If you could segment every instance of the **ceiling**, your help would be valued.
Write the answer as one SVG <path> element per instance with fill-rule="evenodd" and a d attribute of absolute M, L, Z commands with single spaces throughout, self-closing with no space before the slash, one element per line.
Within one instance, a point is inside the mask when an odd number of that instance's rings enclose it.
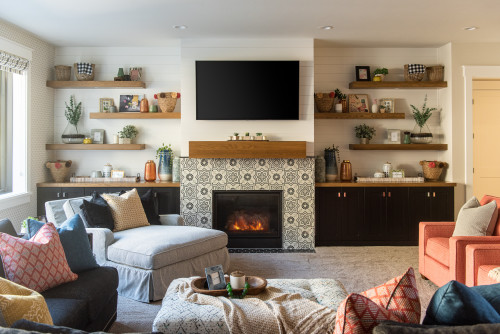
<path fill-rule="evenodd" d="M 173 40 L 219 38 L 306 38 L 315 39 L 319 45 L 359 47 L 434 47 L 451 42 L 475 42 L 500 43 L 500 0 L 330 0 L 132 0 L 0 0 L 0 18 L 24 29 L 57 46 L 162 46 Z M 173 25 L 187 25 L 187 29 L 182 30 L 174 29 Z M 333 30 L 322 30 L 318 27 L 332 24 Z M 476 31 L 464 31 L 466 26 L 478 26 Z"/>

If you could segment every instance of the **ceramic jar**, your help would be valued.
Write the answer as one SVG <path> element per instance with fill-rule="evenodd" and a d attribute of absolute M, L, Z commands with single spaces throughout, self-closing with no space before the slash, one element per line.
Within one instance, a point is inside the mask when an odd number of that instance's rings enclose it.
<path fill-rule="evenodd" d="M 172 181 L 172 165 L 173 161 L 172 160 L 171 151 L 162 151 L 158 153 L 160 154 L 159 155 L 158 176 L 161 182 L 162 181 Z"/>
<path fill-rule="evenodd" d="M 106 163 L 108 164 L 104 165 L 102 171 L 103 177 L 109 177 L 107 178 L 111 177 L 111 172 L 113 168 L 111 164 L 110 163 Z"/>
<path fill-rule="evenodd" d="M 343 181 L 351 181 L 352 179 L 352 166 L 349 160 L 343 160 L 342 164 L 341 162 L 340 180 Z"/>
<path fill-rule="evenodd" d="M 154 161 L 152 160 L 148 160 L 145 165 L 144 178 L 145 181 L 148 182 L 154 182 L 156 179 L 156 165 Z"/>

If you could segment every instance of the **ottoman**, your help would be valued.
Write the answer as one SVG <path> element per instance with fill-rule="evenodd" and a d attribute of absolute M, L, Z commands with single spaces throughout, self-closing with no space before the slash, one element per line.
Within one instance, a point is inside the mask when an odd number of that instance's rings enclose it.
<path fill-rule="evenodd" d="M 211 305 L 201 305 L 188 302 L 179 298 L 177 294 L 171 287 L 177 285 L 178 280 L 174 280 L 171 284 L 163 300 L 161 308 L 154 321 L 152 330 L 164 333 L 225 333 L 229 334 L 229 330 L 225 322 L 223 312 L 218 308 Z M 303 296 L 317 302 L 322 305 L 331 308 L 336 311 L 339 305 L 348 295 L 343 285 L 338 280 L 332 279 L 268 279 L 268 286 L 274 286 L 286 292 L 293 293 L 300 292 L 306 290 L 311 292 L 313 297 L 307 296 Z"/>

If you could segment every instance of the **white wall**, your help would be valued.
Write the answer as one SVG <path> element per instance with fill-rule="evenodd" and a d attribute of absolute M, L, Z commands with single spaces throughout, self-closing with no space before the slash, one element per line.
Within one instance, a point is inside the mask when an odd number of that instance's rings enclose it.
<path fill-rule="evenodd" d="M 180 119 L 143 119 L 139 120 L 89 119 L 89 112 L 99 112 L 99 98 L 113 98 L 115 106 L 119 106 L 119 98 L 121 94 L 144 94 L 151 101 L 155 93 L 174 91 L 180 91 L 180 47 L 178 42 L 173 41 L 168 45 L 160 47 L 60 47 L 56 49 L 55 65 L 71 65 L 76 62 L 90 62 L 96 64 L 96 71 L 95 80 L 103 80 L 112 81 L 117 74 L 119 68 L 142 67 L 143 71 L 141 80 L 146 82 L 146 89 L 54 89 L 55 98 L 54 109 L 54 126 L 53 143 L 61 143 L 61 135 L 67 123 L 64 115 L 65 107 L 65 101 L 69 102 L 70 95 L 74 95 L 77 102 L 82 102 L 83 113 L 79 126 L 83 127 L 88 134 L 91 129 L 105 129 L 105 143 L 112 143 L 112 136 L 129 124 L 135 125 L 140 132 L 133 143 L 146 143 L 146 149 L 139 151 L 60 151 L 56 153 L 58 159 L 67 159 L 75 161 L 71 170 L 78 175 L 90 175 L 91 170 L 101 170 L 103 165 L 109 162 L 116 169 L 124 170 L 129 175 L 143 174 L 146 161 L 155 158 L 155 151 L 162 143 L 171 144 L 175 154 L 180 154 Z M 181 111 L 181 100 L 178 100 L 175 111 Z M 72 80 L 75 80 L 74 75 L 72 69 Z"/>
<path fill-rule="evenodd" d="M 410 103 L 420 108 L 423 103 L 425 95 L 428 94 L 428 107 L 444 108 L 442 112 L 434 112 L 428 123 L 434 135 L 434 143 L 447 143 L 443 138 L 443 130 L 440 125 L 440 113 L 450 113 L 449 100 L 441 101 L 440 89 L 385 89 L 349 90 L 348 86 L 350 81 L 355 81 L 355 65 L 369 66 L 372 72 L 378 67 L 385 67 L 390 71 L 384 80 L 391 81 L 403 81 L 403 64 L 414 63 L 419 63 L 427 65 L 436 65 L 447 59 L 439 57 L 438 48 L 330 48 L 314 47 L 314 92 L 329 92 L 339 88 L 344 94 L 368 94 L 371 106 L 373 99 L 388 98 L 395 98 L 395 112 L 405 112 L 405 120 L 331 120 L 315 120 L 315 154 L 323 154 L 323 150 L 333 144 L 340 146 L 340 159 L 350 159 L 353 166 L 353 172 L 361 176 L 371 176 L 374 172 L 382 170 L 382 165 L 387 161 L 391 162 L 394 168 L 404 168 L 408 177 L 422 171 L 418 161 L 425 160 L 433 160 L 449 158 L 439 151 L 350 151 L 347 145 L 359 142 L 354 133 L 354 127 L 363 123 L 375 127 L 377 133 L 370 143 L 386 143 L 387 129 L 398 129 L 411 131 L 415 123 L 410 108 Z"/>
<path fill-rule="evenodd" d="M 207 141 L 212 140 L 219 141 L 224 140 L 234 132 L 245 133 L 262 132 L 273 140 L 288 140 L 307 141 L 307 154 L 312 155 L 314 150 L 313 146 L 314 137 L 313 88 L 314 81 L 313 64 L 313 39 L 265 40 L 210 40 L 188 40 L 182 42 L 182 69 L 181 86 L 183 107 L 182 112 L 182 144 L 181 152 L 182 156 L 189 156 L 189 141 Z M 275 121 L 196 121 L 196 99 L 195 60 L 300 60 L 299 120 Z M 279 91 L 279 86 L 275 92 L 259 92 L 262 93 L 273 94 L 282 99 L 286 92 Z M 259 98 L 248 95 L 241 98 Z M 219 98 L 223 99 L 224 91 Z"/>
<path fill-rule="evenodd" d="M 53 101 L 53 94 L 50 88 L 46 88 L 46 81 L 50 74 L 54 63 L 54 47 L 50 44 L 40 39 L 34 35 L 13 25 L 0 20 L 0 36 L 9 40 L 20 44 L 33 50 L 31 66 L 31 88 L 30 95 L 31 103 L 30 107 L 31 115 L 29 122 L 31 127 L 30 131 L 30 142 L 28 142 L 30 155 L 29 160 L 29 184 L 28 189 L 32 193 L 30 203 L 14 207 L 4 210 L 0 210 L 0 219 L 9 218 L 14 224 L 17 230 L 19 230 L 21 221 L 27 217 L 36 215 L 36 183 L 45 181 L 48 175 L 48 171 L 43 164 L 50 159 L 50 154 L 45 149 L 45 143 L 50 142 L 53 135 L 53 115 L 52 111 Z"/>

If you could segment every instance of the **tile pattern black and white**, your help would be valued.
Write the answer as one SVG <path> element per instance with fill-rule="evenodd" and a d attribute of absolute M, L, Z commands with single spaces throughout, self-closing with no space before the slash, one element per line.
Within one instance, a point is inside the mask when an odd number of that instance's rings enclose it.
<path fill-rule="evenodd" d="M 283 227 L 282 231 L 283 249 L 297 250 L 314 249 L 315 214 L 314 201 L 315 192 L 314 169 L 314 158 L 296 159 L 201 159 L 181 158 L 181 184 L 180 191 L 181 213 L 187 225 L 212 228 L 212 190 L 283 190 Z"/>

